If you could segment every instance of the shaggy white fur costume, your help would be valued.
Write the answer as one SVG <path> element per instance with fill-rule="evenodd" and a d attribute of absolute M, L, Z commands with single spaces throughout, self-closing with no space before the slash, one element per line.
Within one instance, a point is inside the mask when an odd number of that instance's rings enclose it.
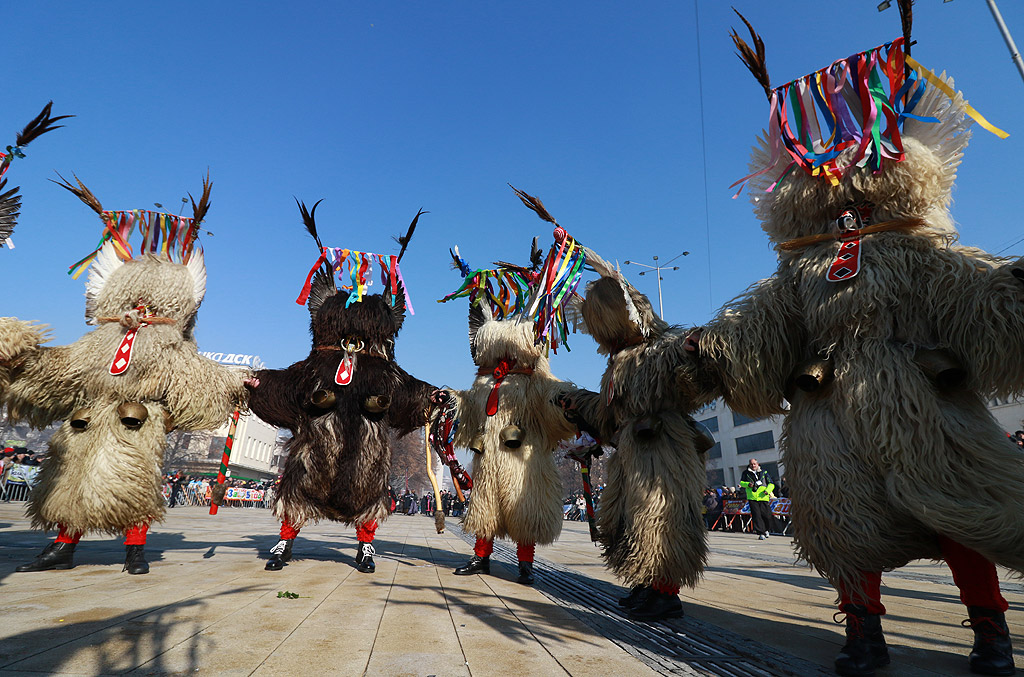
<path fill-rule="evenodd" d="M 776 245 L 795 237 L 825 233 L 846 205 L 873 204 L 873 221 L 921 219 L 924 227 L 863 237 L 860 275 L 843 282 L 826 282 L 824 273 L 836 257 L 839 241 L 818 243 L 789 252 L 779 249 L 779 270 L 725 307 L 699 340 L 701 371 L 690 376 L 711 386 L 707 396 L 722 394 L 731 408 L 752 417 L 781 413 L 788 388 L 790 407 L 780 444 L 791 493 L 797 551 L 836 586 L 857 589 L 860 571 L 890 570 L 917 558 L 938 558 L 937 535 L 944 535 L 1011 569 L 1024 573 L 1024 493 L 1012 488 L 1024 486 L 1024 458 L 985 408 L 987 397 L 1019 395 L 1024 377 L 1024 290 L 1007 265 L 978 250 L 955 245 L 956 232 L 949 213 L 950 191 L 968 134 L 961 97 L 951 102 L 932 87 L 916 113 L 940 117 L 941 125 L 908 120 L 904 129 L 905 162 L 884 164 L 879 175 L 861 167 L 850 172 L 837 187 L 796 170 L 767 195 L 765 174 L 751 192 L 765 231 Z M 811 393 L 790 387 L 790 378 L 801 361 L 828 357 L 835 370 L 834 381 Z M 930 376 L 923 350 L 944 350 L 968 375 L 961 385 L 943 385 Z M 765 143 L 755 150 L 751 166 L 763 167 L 769 161 Z"/>
<path fill-rule="evenodd" d="M 558 395 L 572 390 L 573 386 L 553 377 L 542 345 L 535 345 L 532 324 L 512 319 L 498 321 L 491 319 L 489 308 L 483 303 L 485 319 L 473 338 L 474 360 L 484 373 L 476 378 L 471 390 L 449 391 L 456 399 L 459 424 L 455 440 L 457 447 L 477 446 L 482 435 L 482 453 L 475 454 L 472 467 L 473 489 L 463 524 L 466 530 L 486 539 L 509 538 L 521 543 L 549 544 L 557 538 L 561 530 L 563 490 L 554 461 L 553 453 L 559 441 L 575 437 L 576 431 L 553 402 Z M 519 367 L 532 368 L 531 374 L 509 373 L 500 386 L 497 412 L 492 416 L 486 416 L 486 403 L 495 383 L 493 371 L 502 359 L 513 359 Z M 522 430 L 522 445 L 512 450 L 501 443 L 501 431 L 512 424 Z"/>
<path fill-rule="evenodd" d="M 101 531 L 117 533 L 162 517 L 165 509 L 160 490 L 161 467 L 167 432 L 173 427 L 185 430 L 214 429 L 226 421 L 232 410 L 244 401 L 243 375 L 199 356 L 191 331 L 206 286 L 202 252 L 196 250 L 187 266 L 150 256 L 122 263 L 107 243 L 94 262 L 87 287 L 87 320 L 96 325 L 103 317 L 122 318 L 143 299 L 153 315 L 171 319 L 174 323 L 145 325 L 138 330 L 128 371 L 116 377 L 107 371 L 128 328 L 117 321 L 108 321 L 70 345 L 46 348 L 42 327 L 12 318 L 0 318 L 0 395 L 13 420 L 25 420 L 40 428 L 60 419 L 65 421 L 50 440 L 47 459 L 41 468 L 39 485 L 33 490 L 27 510 L 35 528 L 50 529 L 61 523 L 71 532 Z M 127 402 L 141 403 L 149 414 L 140 428 L 131 429 L 122 424 L 117 408 Z M 73 428 L 68 418 L 88 421 L 84 429 Z"/>

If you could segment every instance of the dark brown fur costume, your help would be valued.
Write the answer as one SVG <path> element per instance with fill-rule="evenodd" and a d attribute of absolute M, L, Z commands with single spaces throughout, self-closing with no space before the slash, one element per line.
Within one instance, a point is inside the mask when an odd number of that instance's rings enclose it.
<path fill-rule="evenodd" d="M 407 434 L 425 424 L 429 396 L 434 387 L 407 374 L 394 360 L 394 342 L 405 317 L 404 293 L 400 287 L 393 306 L 391 294 L 367 296 L 346 308 L 347 292 L 337 291 L 327 273 L 317 271 L 309 301 L 313 347 L 307 358 L 282 370 L 257 371 L 258 387 L 249 386 L 251 410 L 268 423 L 289 429 L 294 435 L 287 445 L 289 453 L 275 505 L 275 514 L 298 529 L 307 522 L 328 519 L 356 526 L 375 519 L 382 520 L 390 514 L 390 500 L 387 493 L 391 459 L 390 433 Z M 352 382 L 342 387 L 334 381 L 343 352 L 337 349 L 344 341 L 362 339 L 366 347 L 357 356 Z M 369 396 L 389 397 L 390 405 L 384 412 L 375 413 L 365 410 L 364 403 Z M 313 404 L 312 395 L 319 390 L 334 394 L 333 406 L 325 410 Z"/>

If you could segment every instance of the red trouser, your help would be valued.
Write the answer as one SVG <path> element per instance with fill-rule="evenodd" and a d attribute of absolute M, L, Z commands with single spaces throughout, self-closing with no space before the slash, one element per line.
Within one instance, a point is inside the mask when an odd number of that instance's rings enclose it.
<path fill-rule="evenodd" d="M 517 558 L 519 562 L 534 562 L 535 544 L 531 542 L 527 542 L 521 543 L 517 542 Z M 482 558 L 489 557 L 493 551 L 493 539 L 488 539 L 483 537 L 477 536 L 474 548 L 475 555 Z"/>
<path fill-rule="evenodd" d="M 148 522 L 128 529 L 125 534 L 126 538 L 124 544 L 127 545 L 145 545 L 149 526 Z M 60 543 L 78 544 L 82 536 L 82 532 L 70 533 L 64 525 L 58 524 L 59 531 L 55 542 Z"/>
<path fill-rule="evenodd" d="M 951 571 L 955 583 L 960 590 L 960 599 L 964 605 L 1006 612 L 1008 604 L 999 591 L 999 583 L 995 565 L 977 552 L 944 536 L 939 536 L 939 543 L 942 554 Z M 880 590 L 881 572 L 861 572 L 863 576 L 862 584 L 859 590 L 840 589 L 840 611 L 846 611 L 846 605 L 856 604 L 866 606 L 868 613 L 881 615 L 887 613 L 880 600 Z"/>
<path fill-rule="evenodd" d="M 371 520 L 358 526 L 356 532 L 358 542 L 370 543 L 374 540 L 375 534 L 378 524 L 376 520 Z M 280 538 L 283 540 L 294 540 L 299 533 L 300 529 L 293 526 L 286 517 L 282 521 L 280 532 Z"/>

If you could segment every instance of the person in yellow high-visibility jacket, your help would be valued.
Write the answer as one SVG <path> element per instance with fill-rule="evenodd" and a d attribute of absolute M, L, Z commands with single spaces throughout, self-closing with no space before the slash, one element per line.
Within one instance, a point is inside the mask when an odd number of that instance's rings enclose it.
<path fill-rule="evenodd" d="M 759 540 L 764 540 L 768 538 L 771 531 L 778 531 L 775 519 L 770 508 L 770 502 L 774 497 L 774 490 L 775 486 L 767 471 L 763 470 L 756 459 L 751 459 L 746 470 L 742 473 L 740 485 L 745 489 L 752 519 L 753 531 L 759 534 Z"/>

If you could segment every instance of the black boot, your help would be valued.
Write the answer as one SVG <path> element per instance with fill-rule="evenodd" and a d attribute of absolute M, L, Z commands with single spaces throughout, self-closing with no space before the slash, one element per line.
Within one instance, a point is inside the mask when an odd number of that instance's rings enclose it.
<path fill-rule="evenodd" d="M 653 590 L 650 586 L 642 585 L 638 585 L 630 589 L 630 593 L 625 597 L 617 599 L 619 605 L 627 609 L 631 609 L 643 603 Z"/>
<path fill-rule="evenodd" d="M 144 554 L 144 545 L 126 545 L 126 558 L 122 572 L 126 571 L 130 574 L 145 574 L 149 573 L 149 565 Z"/>
<path fill-rule="evenodd" d="M 890 659 L 881 626 L 880 615 L 868 613 L 867 608 L 861 605 L 847 605 L 844 610 L 836 614 L 836 618 L 844 612 L 846 616 L 846 633 L 847 641 L 836 658 L 834 664 L 837 674 L 846 676 L 867 677 L 875 674 L 875 668 L 890 664 Z"/>
<path fill-rule="evenodd" d="M 652 588 L 648 588 L 648 593 L 639 598 L 635 605 L 627 608 L 627 614 L 630 619 L 642 621 L 656 621 L 682 617 L 684 613 L 680 599 L 676 594 L 665 593 L 657 591 Z"/>
<path fill-rule="evenodd" d="M 963 624 L 972 628 L 975 635 L 974 645 L 969 657 L 970 670 L 974 673 L 988 675 L 1013 675 L 1015 671 L 1011 642 L 1004 614 L 996 610 L 972 606 L 968 606 L 969 618 Z"/>
<path fill-rule="evenodd" d="M 284 566 L 292 557 L 292 546 L 295 539 L 281 539 L 275 546 L 271 548 L 271 555 L 265 566 L 265 570 L 274 571 L 281 570 Z"/>
<path fill-rule="evenodd" d="M 74 567 L 73 554 L 77 543 L 52 542 L 31 562 L 17 567 L 15 572 L 33 572 L 49 570 L 66 570 Z"/>
<path fill-rule="evenodd" d="M 375 570 L 375 564 L 373 558 L 375 550 L 371 543 L 363 542 L 359 542 L 359 547 L 356 559 L 358 571 L 364 573 L 373 573 Z"/>
<path fill-rule="evenodd" d="M 533 562 L 529 562 L 519 561 L 519 575 L 517 581 L 518 583 L 526 585 L 532 585 L 534 581 L 533 570 Z"/>
<path fill-rule="evenodd" d="M 480 557 L 475 555 L 464 565 L 454 570 L 455 575 L 465 576 L 477 574 L 490 574 L 489 557 Z"/>

